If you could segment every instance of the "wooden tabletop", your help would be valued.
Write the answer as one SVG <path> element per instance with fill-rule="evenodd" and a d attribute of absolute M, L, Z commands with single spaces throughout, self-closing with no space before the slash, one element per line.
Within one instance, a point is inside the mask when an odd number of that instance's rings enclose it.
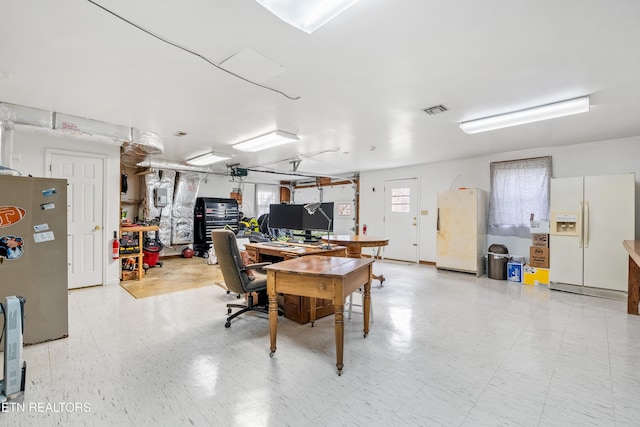
<path fill-rule="evenodd" d="M 140 225 L 126 226 L 121 225 L 120 230 L 123 232 L 135 232 L 154 231 L 158 231 L 159 227 L 155 225 L 144 226 Z"/>
<path fill-rule="evenodd" d="M 289 273 L 304 275 L 321 275 L 329 277 L 343 277 L 348 274 L 361 267 L 365 266 L 374 262 L 374 259 L 368 258 L 352 258 L 310 255 L 268 265 L 264 267 L 265 270 L 282 271 Z"/>
<path fill-rule="evenodd" d="M 372 236 L 368 235 L 332 235 L 328 237 L 324 236 L 322 239 L 324 241 L 329 241 L 327 242 L 343 245 L 356 245 L 366 247 L 373 247 L 386 246 L 389 242 L 388 238 Z"/>
<path fill-rule="evenodd" d="M 623 245 L 627 251 L 629 255 L 634 261 L 636 264 L 640 266 L 640 241 L 628 240 L 624 240 Z"/>

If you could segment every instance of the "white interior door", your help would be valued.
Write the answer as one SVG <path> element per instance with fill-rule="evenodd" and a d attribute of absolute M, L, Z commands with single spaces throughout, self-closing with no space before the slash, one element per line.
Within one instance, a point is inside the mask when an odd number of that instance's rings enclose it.
<path fill-rule="evenodd" d="M 56 178 L 63 178 L 68 180 L 68 252 L 69 270 L 68 285 L 70 289 L 102 284 L 104 247 L 103 206 L 104 162 L 103 158 L 56 152 L 51 152 L 51 177 Z"/>
<path fill-rule="evenodd" d="M 418 235 L 419 231 L 418 214 L 418 178 L 394 180 L 385 181 L 385 212 L 384 221 L 385 237 L 389 238 L 389 245 L 384 248 L 385 257 L 391 259 L 418 262 Z"/>

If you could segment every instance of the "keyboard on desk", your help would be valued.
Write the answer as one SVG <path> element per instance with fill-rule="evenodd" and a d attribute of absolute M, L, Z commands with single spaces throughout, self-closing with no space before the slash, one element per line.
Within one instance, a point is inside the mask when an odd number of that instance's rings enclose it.
<path fill-rule="evenodd" d="M 276 247 L 283 248 L 289 247 L 290 246 L 286 243 L 278 242 L 264 242 L 263 244 L 266 246 Z"/>

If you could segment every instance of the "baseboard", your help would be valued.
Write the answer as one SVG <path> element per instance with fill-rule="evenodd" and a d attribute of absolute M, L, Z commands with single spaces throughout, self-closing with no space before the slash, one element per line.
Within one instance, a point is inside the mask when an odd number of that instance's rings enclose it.
<path fill-rule="evenodd" d="M 550 282 L 548 289 L 573 293 L 589 296 L 598 297 L 616 300 L 627 301 L 628 296 L 627 293 L 628 292 L 597 288 L 554 282 Z"/>

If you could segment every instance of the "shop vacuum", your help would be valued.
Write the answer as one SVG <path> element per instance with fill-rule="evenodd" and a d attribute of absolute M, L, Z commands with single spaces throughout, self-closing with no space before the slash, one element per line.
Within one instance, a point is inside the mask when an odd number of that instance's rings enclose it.
<path fill-rule="evenodd" d="M 0 303 L 0 312 L 4 317 L 4 337 L 1 337 L 4 343 L 4 377 L 0 382 L 0 403 L 6 402 L 9 399 L 14 397 L 25 390 L 26 368 L 26 362 L 22 361 L 23 349 L 24 317 L 24 310 L 25 298 L 18 296 L 7 296 L 4 304 Z"/>
<path fill-rule="evenodd" d="M 163 244 L 158 240 L 156 232 L 147 232 L 145 234 L 143 246 L 143 261 L 145 269 L 157 266 L 162 267 L 163 263 L 162 261 L 158 261 L 160 253 L 163 248 Z"/>

